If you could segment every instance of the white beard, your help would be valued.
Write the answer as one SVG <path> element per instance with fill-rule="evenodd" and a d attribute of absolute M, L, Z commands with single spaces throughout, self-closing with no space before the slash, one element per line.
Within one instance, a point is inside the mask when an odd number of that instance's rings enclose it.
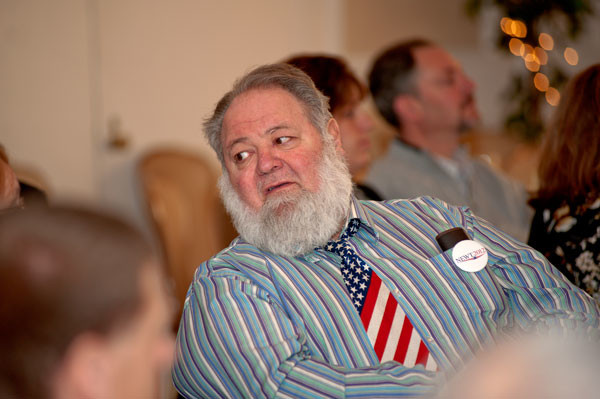
<path fill-rule="evenodd" d="M 284 256 L 295 256 L 304 254 L 324 245 L 341 229 L 349 211 L 352 188 L 351 177 L 346 164 L 342 157 L 337 154 L 332 140 L 324 140 L 323 158 L 318 167 L 320 186 L 318 192 L 313 193 L 304 189 L 299 193 L 282 194 L 267 199 L 260 210 L 254 211 L 242 200 L 231 184 L 228 174 L 225 170 L 218 183 L 222 200 L 237 230 L 243 239 L 260 249 Z"/>

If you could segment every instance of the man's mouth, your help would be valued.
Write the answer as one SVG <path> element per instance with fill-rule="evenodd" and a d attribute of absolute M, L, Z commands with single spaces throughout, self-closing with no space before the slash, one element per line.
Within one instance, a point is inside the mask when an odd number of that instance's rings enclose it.
<path fill-rule="evenodd" d="M 281 189 L 291 186 L 294 183 L 290 182 L 284 182 L 270 186 L 265 190 L 265 194 L 268 195 Z"/>

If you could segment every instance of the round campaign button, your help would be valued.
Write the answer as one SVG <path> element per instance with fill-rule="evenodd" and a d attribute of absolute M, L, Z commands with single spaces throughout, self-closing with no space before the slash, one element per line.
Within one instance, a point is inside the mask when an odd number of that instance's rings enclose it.
<path fill-rule="evenodd" d="M 488 261 L 488 254 L 486 248 L 481 244 L 472 240 L 464 240 L 457 243 L 452 250 L 452 258 L 455 264 L 461 269 L 468 272 L 476 272 L 484 268 Z"/>

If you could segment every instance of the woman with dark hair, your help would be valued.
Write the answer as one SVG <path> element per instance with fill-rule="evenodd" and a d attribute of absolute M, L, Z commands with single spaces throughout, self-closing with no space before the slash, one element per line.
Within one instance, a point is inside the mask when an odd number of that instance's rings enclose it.
<path fill-rule="evenodd" d="M 338 123 L 340 128 L 342 146 L 344 150 L 347 163 L 355 185 L 354 192 L 358 199 L 381 200 L 380 196 L 371 188 L 359 183 L 359 178 L 367 169 L 371 161 L 370 147 L 371 143 L 369 133 L 373 126 L 373 122 L 368 114 L 359 107 L 368 93 L 367 89 L 353 73 L 344 61 L 338 57 L 323 55 L 309 55 L 305 54 L 292 57 L 285 62 L 300 69 L 310 76 L 316 86 L 329 100 L 330 111 Z"/>
<path fill-rule="evenodd" d="M 547 133 L 542 149 L 542 155 L 538 171 L 539 181 L 539 189 L 530 203 L 536 210 L 529 238 L 529 244 L 540 251 L 564 274 L 574 283 L 583 289 L 600 302 L 600 64 L 595 64 L 575 76 L 568 84 L 556 114 L 553 124 Z"/>

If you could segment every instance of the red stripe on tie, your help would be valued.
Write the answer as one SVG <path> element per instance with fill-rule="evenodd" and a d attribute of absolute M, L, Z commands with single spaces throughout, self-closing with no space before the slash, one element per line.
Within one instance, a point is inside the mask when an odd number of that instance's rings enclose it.
<path fill-rule="evenodd" d="M 413 328 L 412 324 L 406 315 L 403 324 L 401 333 L 398 341 L 398 345 L 395 352 L 393 360 L 403 364 L 405 360 L 411 337 Z"/>
<path fill-rule="evenodd" d="M 374 310 L 378 294 L 381 284 L 381 279 L 375 274 L 377 273 L 372 272 L 371 275 L 370 283 L 365 300 L 361 313 L 361 320 L 366 331 L 367 330 Z"/>
<path fill-rule="evenodd" d="M 395 313 L 398 304 L 396 300 L 390 292 L 388 297 L 383 315 L 379 329 L 377 335 L 376 341 L 374 347 L 375 352 L 378 358 L 381 359 L 385 350 Z"/>
<path fill-rule="evenodd" d="M 420 364 L 424 366 L 425 368 L 428 359 L 429 351 L 423 341 L 421 341 L 416 359 L 415 364 Z"/>

